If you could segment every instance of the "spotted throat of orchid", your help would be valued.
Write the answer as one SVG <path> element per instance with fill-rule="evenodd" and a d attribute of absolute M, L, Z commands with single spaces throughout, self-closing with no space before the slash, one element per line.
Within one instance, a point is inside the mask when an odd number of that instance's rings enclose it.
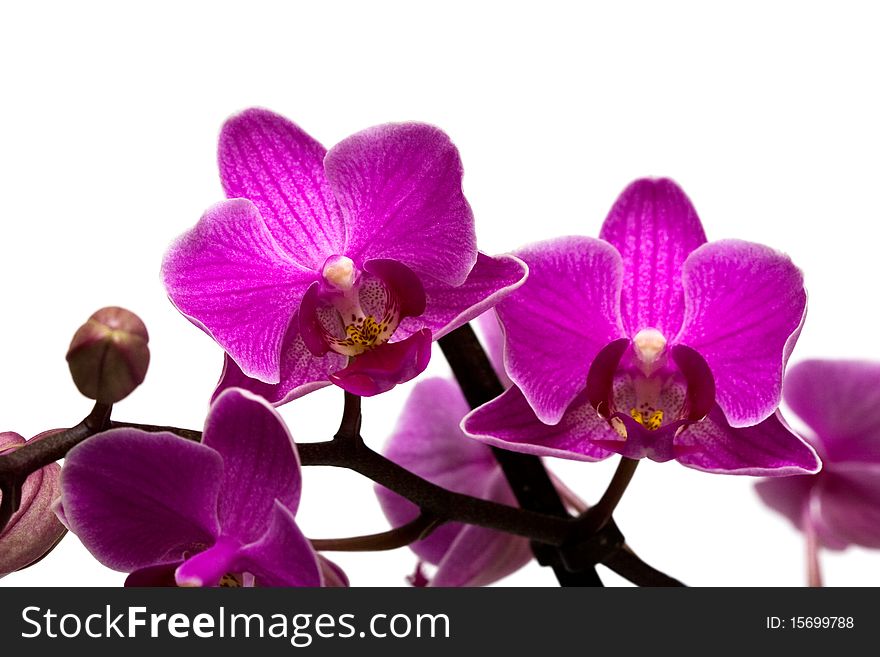
<path fill-rule="evenodd" d="M 356 367 L 330 374 L 330 380 L 351 391 L 364 395 L 374 393 L 376 378 L 370 376 L 370 369 L 393 368 L 399 349 L 408 347 L 409 343 L 388 344 L 403 318 L 420 316 L 425 310 L 426 299 L 423 287 L 418 277 L 406 266 L 393 260 L 372 260 L 359 267 L 348 256 L 336 255 L 327 259 L 321 270 L 321 280 L 312 284 L 305 293 L 300 309 L 300 331 L 306 346 L 313 355 L 322 356 L 330 351 L 346 356 L 353 363 L 358 358 Z M 423 330 L 414 359 L 404 358 L 398 360 L 412 371 L 398 371 L 398 378 L 406 380 L 415 376 L 425 368 L 429 357 L 430 331 Z"/>
<path fill-rule="evenodd" d="M 516 253 L 530 266 L 530 276 L 521 289 L 495 307 L 505 335 L 505 367 L 515 387 L 466 416 L 462 426 L 469 435 L 489 444 L 521 452 L 589 461 L 601 460 L 615 453 L 634 459 L 671 460 L 708 472 L 775 475 L 816 472 L 820 466 L 815 451 L 787 427 L 778 414 L 784 366 L 800 331 L 807 304 L 802 275 L 787 256 L 763 245 L 736 240 L 707 243 L 700 220 L 685 193 L 671 180 L 642 179 L 631 184 L 616 201 L 602 228 L 601 239 L 570 236 L 531 245 Z"/>
<path fill-rule="evenodd" d="M 657 461 L 666 461 L 675 457 L 676 449 L 673 444 L 676 434 L 689 424 L 703 420 L 714 403 L 714 381 L 706 363 L 695 351 L 683 345 L 669 345 L 665 336 L 655 328 L 640 329 L 631 340 L 624 338 L 611 343 L 599 353 L 589 372 L 587 380 L 587 396 L 592 406 L 617 434 L 613 440 L 597 438 L 596 444 L 633 459 L 648 457 Z"/>

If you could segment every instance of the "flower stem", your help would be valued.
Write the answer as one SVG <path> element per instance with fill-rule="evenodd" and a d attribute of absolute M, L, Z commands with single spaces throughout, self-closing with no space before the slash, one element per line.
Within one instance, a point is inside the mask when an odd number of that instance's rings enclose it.
<path fill-rule="evenodd" d="M 468 323 L 437 340 L 470 407 L 474 409 L 500 395 L 504 389 L 492 365 Z M 568 519 L 568 513 L 539 457 L 497 449 L 492 450 L 520 506 L 525 509 Z M 586 566 L 578 572 L 572 572 L 564 566 L 562 554 L 554 554 L 542 547 L 533 544 L 532 548 L 540 564 L 551 566 L 560 584 L 564 586 L 603 586 L 594 568 Z"/>
<path fill-rule="evenodd" d="M 31 441 L 12 452 L 0 456 L 0 523 L 0 532 L 4 529 L 14 513 L 18 510 L 21 500 L 21 488 L 29 475 L 43 467 L 65 456 L 68 451 L 87 438 L 109 428 L 109 420 L 112 406 L 96 402 L 90 414 L 74 427 L 51 435 L 36 441 Z"/>
<path fill-rule="evenodd" d="M 339 429 L 334 437 L 335 440 L 344 441 L 360 441 L 360 430 L 362 417 L 361 412 L 361 397 L 345 390 L 344 395 L 344 404 L 343 413 Z"/>
<path fill-rule="evenodd" d="M 422 513 L 407 524 L 385 532 L 370 535 L 335 539 L 310 539 L 314 548 L 319 551 L 380 551 L 396 549 L 410 544 L 426 537 L 442 523 L 429 514 Z"/>
<path fill-rule="evenodd" d="M 579 518 L 581 529 L 586 536 L 599 531 L 607 524 L 628 486 L 639 462 L 638 460 L 622 457 L 609 485 L 597 504 L 583 512 Z"/>
<path fill-rule="evenodd" d="M 577 518 L 563 517 L 516 508 L 453 492 L 428 482 L 367 447 L 362 441 L 351 444 L 335 440 L 297 444 L 302 466 L 325 466 L 345 468 L 357 472 L 407 499 L 438 520 L 463 522 L 521 536 L 549 546 L 562 546 L 576 527 Z M 601 562 L 628 580 L 641 586 L 683 586 L 680 582 L 664 574 L 642 561 L 624 545 Z M 148 431 L 168 431 L 187 439 L 200 441 L 202 432 L 174 427 L 120 422 L 113 422 L 112 427 L 130 427 Z M 611 519 L 606 526 L 614 525 Z"/>

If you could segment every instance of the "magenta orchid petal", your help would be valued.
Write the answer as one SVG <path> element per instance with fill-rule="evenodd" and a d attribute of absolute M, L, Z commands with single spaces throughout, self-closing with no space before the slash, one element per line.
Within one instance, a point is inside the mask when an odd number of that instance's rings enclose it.
<path fill-rule="evenodd" d="M 61 515 L 97 559 L 111 568 L 132 572 L 129 585 L 168 584 L 168 569 L 174 567 L 173 580 L 181 586 L 249 585 L 255 576 L 262 586 L 318 585 L 322 582 L 315 551 L 296 526 L 293 515 L 300 497 L 300 463 L 290 433 L 275 410 L 265 401 L 244 390 L 231 389 L 221 394 L 211 407 L 200 444 L 169 433 L 149 433 L 134 429 L 115 429 L 94 436 L 68 452 L 62 474 Z"/>
<path fill-rule="evenodd" d="M 298 329 L 298 320 L 295 316 L 286 335 L 281 354 L 281 380 L 276 384 L 268 384 L 246 376 L 229 356 L 225 356 L 223 373 L 212 398 L 212 402 L 225 390 L 235 387 L 245 389 L 266 399 L 276 407 L 316 390 L 330 385 L 329 374 L 345 367 L 346 357 L 334 352 L 329 352 L 320 357 L 315 357 L 306 347 Z"/>
<path fill-rule="evenodd" d="M 670 179 L 641 179 L 630 184 L 617 199 L 602 227 L 600 237 L 613 245 L 620 252 L 623 262 L 623 277 L 621 308 L 624 327 L 629 336 L 645 328 L 656 328 L 670 340 L 679 332 L 684 314 L 684 296 L 682 282 L 682 266 L 689 254 L 706 241 L 705 233 L 693 205 L 680 187 Z"/>
<path fill-rule="evenodd" d="M 541 421 L 550 424 L 559 422 L 568 406 L 584 387 L 586 374 L 591 363 L 600 350 L 613 340 L 624 336 L 620 316 L 620 294 L 622 275 L 621 259 L 615 248 L 603 241 L 584 237 L 568 237 L 534 244 L 516 254 L 529 266 L 529 278 L 516 294 L 501 300 L 496 309 L 505 334 L 505 367 L 514 383 L 520 388 Z"/>
<path fill-rule="evenodd" d="M 828 472 L 816 486 L 817 510 L 822 522 L 823 533 L 844 544 L 853 544 L 875 549 L 880 548 L 880 464 L 872 463 L 839 464 Z"/>
<path fill-rule="evenodd" d="M 733 474 L 780 476 L 798 474 L 814 474 L 820 470 L 821 463 L 812 447 L 791 431 L 777 412 L 755 426 L 734 428 L 728 423 L 720 406 L 715 406 L 704 421 L 688 425 L 675 439 L 676 460 L 683 465 L 707 472 Z"/>
<path fill-rule="evenodd" d="M 22 486 L 19 509 L 15 512 L 0 533 L 0 577 L 25 567 L 40 559 L 56 545 L 66 532 L 65 526 L 60 522 L 53 511 L 53 502 L 60 494 L 60 465 L 52 463 L 30 474 Z M 2 432 L 0 436 L 0 454 L 16 449 L 26 443 L 23 437 L 13 432 Z M 32 438 L 31 442 L 57 432 L 49 431 Z"/>
<path fill-rule="evenodd" d="M 431 587 L 472 587 L 488 585 L 511 574 L 527 564 L 534 556 L 527 539 L 474 525 L 465 525 L 444 554 L 430 583 Z M 517 506 L 503 472 L 496 468 L 485 483 L 481 497 L 512 506 Z"/>
<path fill-rule="evenodd" d="M 202 444 L 215 450 L 222 456 L 224 466 L 217 507 L 220 526 L 223 533 L 234 537 L 243 544 L 255 540 L 265 531 L 265 520 L 270 514 L 277 500 L 295 513 L 299 503 L 302 482 L 298 455 L 292 436 L 275 409 L 262 398 L 242 390 L 230 389 L 221 394 L 214 403 L 205 425 Z"/>
<path fill-rule="evenodd" d="M 513 451 L 542 456 L 550 456 L 583 461 L 599 461 L 614 453 L 607 446 L 623 441 L 605 419 L 601 418 L 583 393 L 577 397 L 556 425 L 547 425 L 539 420 L 521 391 L 514 386 L 498 397 L 469 413 L 462 422 L 462 428 L 467 435 L 489 445 Z"/>
<path fill-rule="evenodd" d="M 326 174 L 345 219 L 347 231 L 346 255 L 358 262 L 376 258 L 394 259 L 408 266 L 419 276 L 430 275 L 450 285 L 462 284 L 476 261 L 477 254 L 473 215 L 461 189 L 462 167 L 458 152 L 447 135 L 436 127 L 415 123 L 381 125 L 358 133 L 342 141 L 329 151 L 324 162 Z"/>
<path fill-rule="evenodd" d="M 248 198 L 256 205 L 274 239 L 289 257 L 307 268 L 318 269 L 329 254 L 341 252 L 345 241 L 345 229 L 337 203 L 330 189 L 324 171 L 325 149 L 290 120 L 263 109 L 253 108 L 232 117 L 225 123 L 220 136 L 218 158 L 222 182 L 228 198 Z"/>
<path fill-rule="evenodd" d="M 806 312 L 806 297 L 802 275 L 786 255 L 762 245 L 736 240 L 725 240 L 704 245 L 690 255 L 684 265 L 685 316 L 681 332 L 675 341 L 695 349 L 709 364 L 715 379 L 717 401 L 731 425 L 735 427 L 754 425 L 769 417 L 780 404 L 783 371 L 792 346 L 797 337 Z"/>
<path fill-rule="evenodd" d="M 784 391 L 785 400 L 813 432 L 806 436 L 823 458 L 823 469 L 814 476 L 762 481 L 756 485 L 757 492 L 766 504 L 786 517 L 800 530 L 813 532 L 823 547 L 840 550 L 851 544 L 880 549 L 880 423 L 875 405 L 878 400 L 877 387 L 880 383 L 880 363 L 838 360 L 812 360 L 800 363 L 790 369 L 786 376 Z"/>
<path fill-rule="evenodd" d="M 519 288 L 526 279 L 528 269 L 520 259 L 507 255 L 491 257 L 479 252 L 476 264 L 462 285 L 455 287 L 447 285 L 432 277 L 423 277 L 427 300 L 425 312 L 421 315 L 404 320 L 398 330 L 400 335 L 407 335 L 423 328 L 429 328 L 436 340 L 480 315 Z"/>
<path fill-rule="evenodd" d="M 807 423 L 815 433 L 820 450 L 835 462 L 854 461 L 880 463 L 880 363 L 848 360 L 811 360 L 798 363 L 788 370 L 783 391 L 784 399 L 794 413 Z"/>
<path fill-rule="evenodd" d="M 295 521 L 293 513 L 282 502 L 277 502 L 273 509 L 269 526 L 265 533 L 256 541 L 241 548 L 237 553 L 235 562 L 237 569 L 250 573 L 254 576 L 256 586 L 271 587 L 316 587 L 322 585 L 323 580 L 318 558 L 309 541 L 302 533 Z"/>
<path fill-rule="evenodd" d="M 278 383 L 280 376 L 280 362 L 282 343 L 289 323 L 307 286 L 316 278 L 316 274 L 295 263 L 283 252 L 268 231 L 256 207 L 248 200 L 236 199 L 221 203 L 208 210 L 196 226 L 177 240 L 167 253 L 162 268 L 163 279 L 170 298 L 179 310 L 210 334 L 247 375 L 267 383 Z"/>
<path fill-rule="evenodd" d="M 368 397 L 388 391 L 398 384 L 411 380 L 425 370 L 430 359 L 432 337 L 429 330 L 423 329 L 401 341 L 385 343 L 354 358 L 346 368 L 330 374 L 330 380 L 338 386 L 351 393 L 364 397 Z"/>
<path fill-rule="evenodd" d="M 108 431 L 93 437 L 74 448 L 66 456 L 61 481 L 64 514 L 69 527 L 99 561 L 110 568 L 129 572 L 182 557 L 185 552 L 214 541 L 219 532 L 216 510 L 224 463 L 218 453 L 205 445 L 188 441 L 169 433 L 152 433 L 122 428 Z"/>

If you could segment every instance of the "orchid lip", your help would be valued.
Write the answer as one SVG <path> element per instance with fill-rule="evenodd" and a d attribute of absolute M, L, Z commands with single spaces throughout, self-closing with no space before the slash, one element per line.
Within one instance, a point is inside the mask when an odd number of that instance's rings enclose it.
<path fill-rule="evenodd" d="M 602 441 L 600 446 L 632 458 L 648 457 L 659 462 L 675 458 L 673 440 L 688 425 L 703 419 L 714 402 L 714 382 L 711 371 L 697 352 L 683 345 L 669 345 L 661 332 L 653 328 L 641 329 L 632 340 L 624 338 L 613 341 L 599 352 L 589 371 L 586 390 L 590 403 L 618 434 L 621 440 Z"/>

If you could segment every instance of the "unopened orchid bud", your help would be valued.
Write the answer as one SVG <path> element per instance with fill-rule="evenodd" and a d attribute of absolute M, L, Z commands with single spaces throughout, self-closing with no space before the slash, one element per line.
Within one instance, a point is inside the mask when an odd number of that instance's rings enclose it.
<path fill-rule="evenodd" d="M 96 312 L 79 328 L 74 336 L 67 354 L 67 359 L 73 380 L 82 394 L 101 403 L 112 404 L 126 397 L 143 382 L 147 371 L 150 357 L 148 346 L 148 335 L 146 327 L 137 315 L 121 307 L 107 307 Z"/>
<path fill-rule="evenodd" d="M 54 500 L 60 496 L 60 465 L 52 463 L 30 474 L 22 485 L 20 506 L 0 533 L 0 578 L 12 572 L 24 568 L 40 559 L 55 547 L 66 531 L 55 515 L 51 507 Z M 25 444 L 24 438 L 14 432 L 1 432 L 0 437 L 0 454 L 9 453 Z M 31 440 L 38 440 L 56 431 L 49 431 Z"/>

